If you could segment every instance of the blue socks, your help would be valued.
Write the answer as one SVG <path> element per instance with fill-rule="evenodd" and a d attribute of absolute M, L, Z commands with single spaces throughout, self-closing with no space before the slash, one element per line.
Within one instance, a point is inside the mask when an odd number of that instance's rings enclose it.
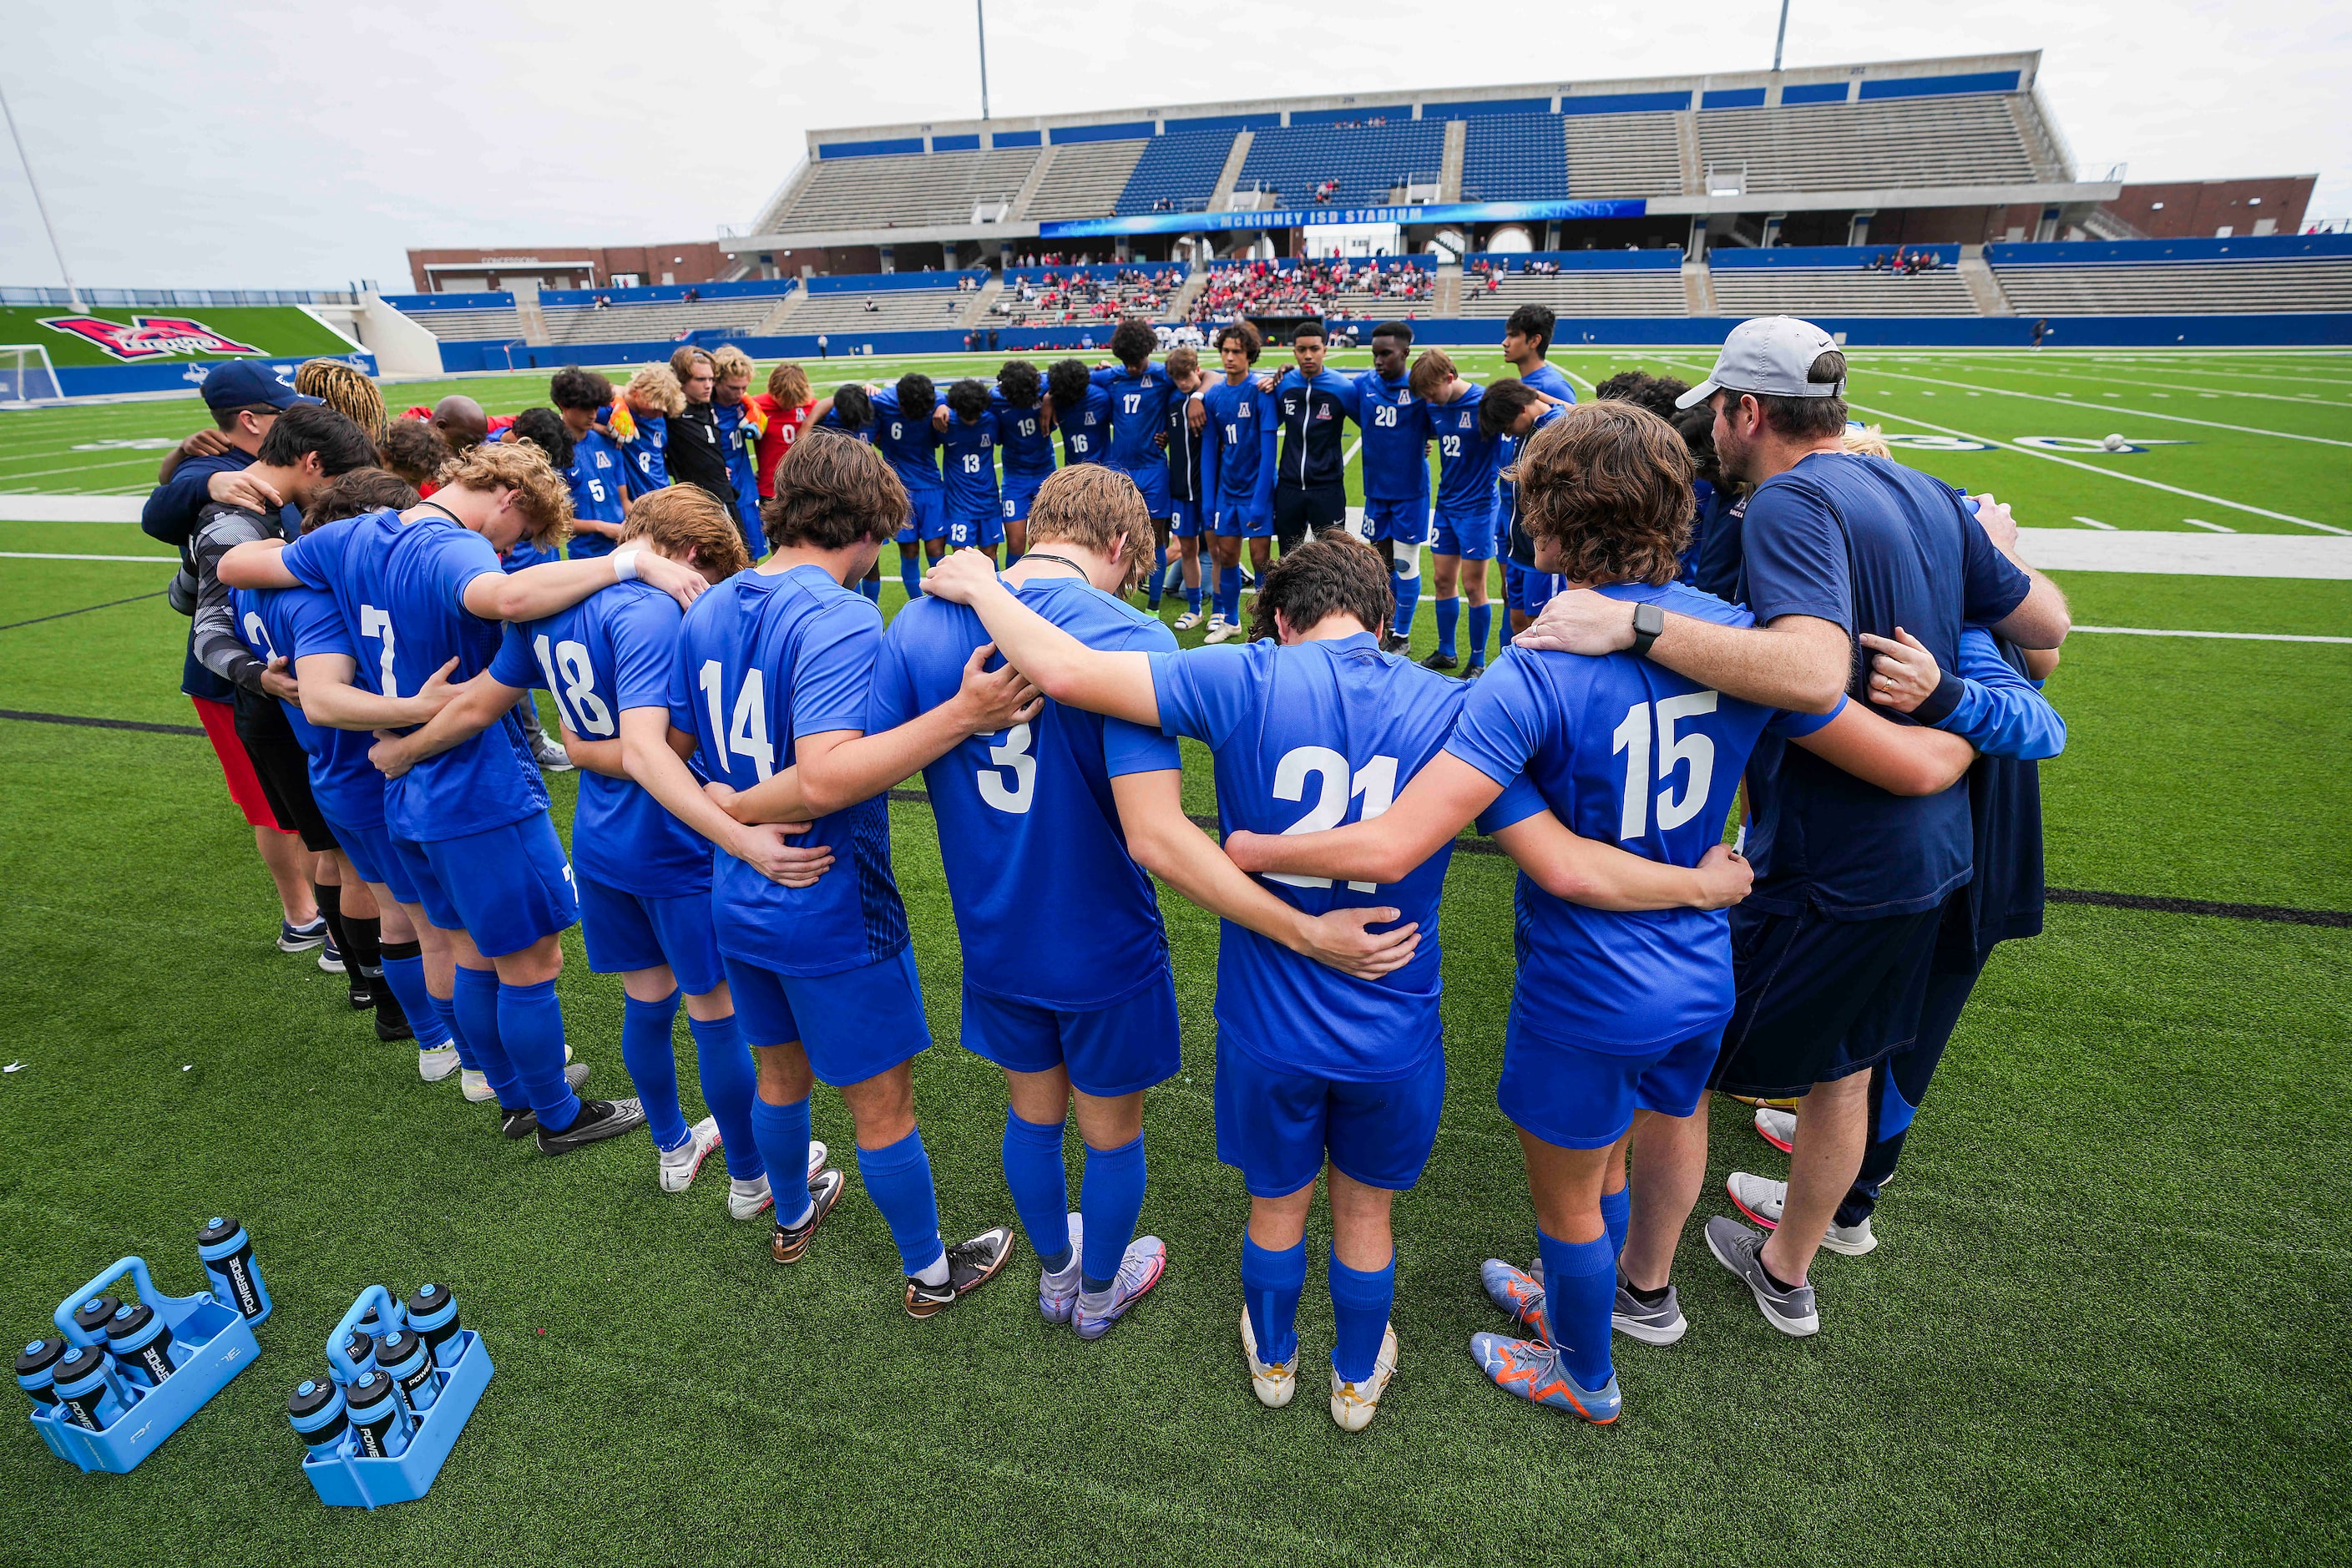
<path fill-rule="evenodd" d="M 1213 614 L 1231 625 L 1239 621 L 1238 606 L 1241 588 L 1241 568 L 1236 566 L 1219 568 L 1213 603 Z"/>
<path fill-rule="evenodd" d="M 494 981 L 499 1036 L 542 1129 L 559 1132 L 570 1127 L 580 1112 L 580 1101 L 564 1078 L 564 1025 L 554 980 L 518 986 Z"/>
<path fill-rule="evenodd" d="M 944 1262 L 945 1249 L 940 1235 L 932 1173 L 919 1128 L 898 1142 L 879 1150 L 857 1149 L 857 1163 L 869 1194 L 882 1214 L 901 1256 L 904 1274 L 921 1275 Z"/>
<path fill-rule="evenodd" d="M 919 555 L 915 551 L 919 547 L 900 546 L 899 573 L 903 587 L 909 602 L 913 602 L 920 596 Z"/>
<path fill-rule="evenodd" d="M 502 1110 L 520 1110 L 527 1103 L 521 1081 L 502 1043 L 499 1013 L 499 985 L 494 971 L 470 969 L 461 965 L 456 969 L 453 1021 L 457 1034 L 469 1047 Z"/>
<path fill-rule="evenodd" d="M 1184 590 L 1189 611 L 1196 616 L 1201 612 L 1203 596 L 1202 585 L 1198 581 L 1187 585 Z"/>
<path fill-rule="evenodd" d="M 1456 632 L 1462 603 L 1458 595 L 1439 597 L 1433 602 L 1438 641 L 1438 651 L 1441 655 L 1452 657 L 1456 655 Z"/>
<path fill-rule="evenodd" d="M 427 991 L 418 943 L 414 942 L 385 944 L 381 954 L 385 981 L 410 1023 L 419 1050 L 430 1050 L 450 1046 L 451 1031 L 441 1015 L 439 1003 Z"/>
<path fill-rule="evenodd" d="M 1613 1256 L 1621 1254 L 1625 1242 L 1630 1215 L 1630 1185 L 1612 1194 L 1604 1193 L 1600 1199 L 1600 1209 Z"/>
<path fill-rule="evenodd" d="M 1143 1137 L 1140 1133 L 1128 1143 L 1111 1151 L 1087 1147 L 1079 1209 L 1083 1219 L 1084 1290 L 1094 1294 L 1108 1289 L 1117 1277 L 1138 1223 L 1146 1186 L 1146 1164 Z"/>
<path fill-rule="evenodd" d="M 878 605 L 881 590 L 881 580 L 877 576 L 862 580 L 859 584 L 859 591 L 872 602 Z"/>
<path fill-rule="evenodd" d="M 1148 582 L 1148 605 L 1157 609 L 1163 596 L 1163 582 L 1168 563 L 1168 552 L 1164 546 L 1155 546 L 1153 566 Z"/>
<path fill-rule="evenodd" d="M 1329 1289 L 1335 1310 L 1335 1342 L 1331 1361 L 1339 1378 L 1359 1383 L 1371 1377 L 1388 1325 L 1394 1294 L 1395 1256 L 1392 1248 L 1391 1259 L 1378 1271 L 1360 1271 L 1345 1266 L 1333 1252 L 1329 1259 Z"/>
<path fill-rule="evenodd" d="M 1394 633 L 1404 637 L 1410 635 L 1421 592 L 1421 576 L 1417 567 L 1418 546 L 1400 546 L 1399 564 L 1412 567 L 1410 576 L 1402 571 L 1392 574 L 1391 581 L 1395 602 Z"/>
<path fill-rule="evenodd" d="M 762 1174 L 765 1168 L 751 1118 L 755 1081 L 751 1060 L 733 1016 L 710 1021 L 689 1019 L 689 1028 L 695 1044 L 701 1092 L 706 1104 L 719 1128 L 724 1159 L 731 1179 L 751 1181 Z"/>
<path fill-rule="evenodd" d="M 806 1097 L 784 1106 L 754 1099 L 749 1111 L 751 1136 L 769 1177 L 775 1204 L 774 1216 L 778 1225 L 793 1226 L 805 1218 L 812 1205 L 805 1180 L 811 1130 L 810 1102 Z"/>
<path fill-rule="evenodd" d="M 622 1038 L 623 1062 L 646 1113 L 648 1130 L 658 1150 L 675 1149 L 688 1135 L 680 1107 L 673 1040 L 674 1021 L 682 999 L 676 989 L 661 1002 L 646 1002 L 625 997 Z"/>
<path fill-rule="evenodd" d="M 1259 1360 L 1269 1364 L 1291 1361 L 1298 1351 L 1294 1321 L 1305 1282 L 1306 1258 L 1304 1240 L 1278 1253 L 1262 1247 L 1245 1236 L 1240 1274 Z"/>
<path fill-rule="evenodd" d="M 1008 1107 L 1003 1142 L 1003 1168 L 1019 1220 L 1045 1273 L 1058 1274 L 1067 1267 L 1070 1251 L 1063 1123 L 1039 1124 L 1024 1121 Z"/>
<path fill-rule="evenodd" d="M 480 1071 L 478 1059 L 459 1026 L 454 997 L 431 996 L 427 994 L 433 1016 L 447 1033 L 449 1042 L 458 1053 L 461 1066 L 465 1070 Z"/>
<path fill-rule="evenodd" d="M 1612 1375 L 1610 1347 L 1616 1273 L 1615 1251 L 1608 1236 L 1578 1245 L 1560 1241 L 1538 1229 L 1538 1250 L 1544 1263 L 1546 1303 L 1552 1334 L 1565 1368 L 1581 1388 L 1595 1392 L 1604 1387 Z"/>
<path fill-rule="evenodd" d="M 1493 605 L 1491 601 L 1468 606 L 1468 637 L 1469 649 L 1466 666 L 1485 665 L 1493 619 Z"/>

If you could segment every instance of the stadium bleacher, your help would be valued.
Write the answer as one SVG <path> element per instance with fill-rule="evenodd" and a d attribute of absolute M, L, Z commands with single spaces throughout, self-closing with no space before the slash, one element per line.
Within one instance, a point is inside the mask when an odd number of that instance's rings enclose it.
<path fill-rule="evenodd" d="M 2352 311 L 2352 236 L 2294 236 L 2185 241 L 1988 245 L 1984 256 L 2014 310 L 2028 315 L 2189 314 Z"/>
<path fill-rule="evenodd" d="M 1059 144 L 1050 150 L 1052 161 L 1023 216 L 1032 220 L 1063 220 L 1105 216 L 1113 214 L 1149 143 L 1143 139 Z"/>
<path fill-rule="evenodd" d="M 1566 191 L 1580 195 L 1572 182 L 1560 116 L 1547 112 L 1482 116 L 1467 122 L 1461 186 L 1462 200 L 1512 201 L 1550 199 Z"/>
<path fill-rule="evenodd" d="M 524 327 L 509 293 L 471 293 L 467 294 L 386 296 L 386 302 L 439 339 L 451 342 L 489 342 L 524 339 Z"/>
<path fill-rule="evenodd" d="M 1004 289 L 991 307 L 986 320 L 989 325 L 1037 326 L 1114 324 L 1124 315 L 1136 314 L 1150 320 L 1174 320 L 1170 309 L 1187 278 L 1186 268 L 1171 264 L 1139 264 L 1129 267 L 1104 265 L 1013 268 L 1004 273 Z"/>
<path fill-rule="evenodd" d="M 1718 172 L 1744 166 L 1747 192 L 1846 191 L 1889 187 L 1974 186 L 2030 184 L 2042 175 L 2026 137 L 2016 94 L 1985 94 L 1702 111 L 1696 117 L 1703 162 Z"/>
<path fill-rule="evenodd" d="M 1684 116 L 1652 112 L 1564 116 L 1568 189 L 1579 199 L 1616 198 L 1684 193 L 1685 186 L 1679 127 Z"/>
<path fill-rule="evenodd" d="M 1958 268 L 1959 246 L 1907 247 L 1906 254 L 1933 256 L 1940 265 L 1931 269 L 1909 273 L 1867 267 L 1874 258 L 1888 262 L 1896 252 L 1894 247 L 1786 247 L 1765 249 L 1718 249 L 1709 257 L 1713 289 L 1719 312 L 1731 316 L 1778 314 L 1832 317 L 1974 316 L 1978 309 Z"/>
<path fill-rule="evenodd" d="M 1338 182 L 1327 198 L 1328 205 L 1355 206 L 1384 204 L 1409 179 L 1437 184 L 1444 156 L 1445 121 L 1390 117 L 1385 123 L 1370 123 L 1382 116 L 1368 111 L 1365 121 L 1303 124 L 1296 114 L 1291 126 L 1257 131 L 1241 174 L 1240 187 L 1279 192 L 1282 207 L 1317 206 L 1316 186 L 1325 182 Z"/>
<path fill-rule="evenodd" d="M 1237 132 L 1223 129 L 1205 132 L 1168 132 L 1149 141 L 1115 205 L 1118 216 L 1161 211 L 1202 211 L 1214 189 Z"/>
<path fill-rule="evenodd" d="M 1524 303 L 1547 305 L 1561 318 L 1613 317 L 1681 317 L 1689 313 L 1681 278 L 1681 253 L 1674 250 L 1643 250 L 1486 255 L 1475 253 L 1465 258 L 1458 314 L 1466 318 L 1505 318 Z M 1558 267 L 1558 272 L 1531 272 L 1530 264 Z"/>
<path fill-rule="evenodd" d="M 748 333 L 776 309 L 782 293 L 711 300 L 628 302 L 617 299 L 603 309 L 596 308 L 591 291 L 570 291 L 562 295 L 541 293 L 541 305 L 551 344 L 659 341 L 706 330 Z"/>
<path fill-rule="evenodd" d="M 1035 147 L 894 156 L 830 157 L 811 164 L 795 190 L 789 192 L 782 207 L 762 219 L 762 226 L 815 231 L 964 223 L 971 221 L 977 205 L 1012 201 L 1023 188 L 1042 153 Z"/>

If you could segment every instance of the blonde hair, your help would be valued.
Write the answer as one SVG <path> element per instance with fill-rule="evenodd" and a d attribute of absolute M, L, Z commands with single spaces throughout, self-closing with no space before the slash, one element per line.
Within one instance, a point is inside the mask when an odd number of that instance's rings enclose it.
<path fill-rule="evenodd" d="M 754 372 L 753 363 L 749 355 L 738 346 L 731 344 L 722 344 L 711 355 L 715 376 L 723 381 L 740 374 L 749 382 Z"/>
<path fill-rule="evenodd" d="M 643 496 L 631 505 L 621 536 L 622 542 L 644 542 L 675 559 L 686 560 L 714 581 L 722 581 L 750 565 L 750 557 L 732 513 L 709 494 L 692 485 L 675 485 Z"/>
<path fill-rule="evenodd" d="M 687 403 L 678 378 L 668 366 L 650 363 L 636 369 L 621 394 L 636 412 L 667 416 L 682 414 Z"/>
<path fill-rule="evenodd" d="M 797 363 L 787 361 L 779 363 L 771 371 L 767 384 L 768 393 L 782 406 L 797 408 L 812 401 L 812 390 L 804 371 Z"/>
<path fill-rule="evenodd" d="M 480 492 L 509 490 L 516 492 L 519 507 L 531 525 L 524 537 L 545 551 L 557 550 L 570 538 L 574 513 L 568 487 L 544 451 L 532 442 L 483 442 L 452 461 L 438 476 L 441 488 L 462 488 Z"/>
<path fill-rule="evenodd" d="M 297 369 L 293 385 L 299 395 L 318 397 L 329 407 L 352 420 L 373 440 L 381 441 L 387 429 L 387 411 L 378 386 L 364 372 L 344 361 L 322 358 L 307 361 Z"/>
<path fill-rule="evenodd" d="M 1892 451 L 1880 426 L 1871 426 L 1857 429 L 1850 427 L 1842 436 L 1843 449 L 1848 454 L 1892 459 Z"/>
<path fill-rule="evenodd" d="M 1043 482 L 1033 501 L 1028 524 L 1031 548 L 1061 539 L 1108 557 L 1118 538 L 1127 539 L 1127 574 L 1119 591 L 1129 591 L 1150 567 L 1155 540 L 1148 506 L 1132 479 L 1101 464 L 1088 463 L 1061 468 Z"/>

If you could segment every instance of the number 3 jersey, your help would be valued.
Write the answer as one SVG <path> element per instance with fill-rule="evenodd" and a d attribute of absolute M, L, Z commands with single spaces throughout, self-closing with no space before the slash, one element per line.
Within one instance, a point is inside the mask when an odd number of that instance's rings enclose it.
<path fill-rule="evenodd" d="M 669 689 L 671 723 L 698 739 L 697 759 L 708 777 L 743 792 L 793 764 L 799 738 L 826 731 L 866 730 L 867 698 L 884 627 L 879 609 L 814 565 L 800 565 L 780 574 L 746 570 L 702 595 L 683 619 Z M 795 978 L 836 974 L 897 956 L 909 942 L 905 912 L 890 866 L 887 802 L 878 796 L 818 818 L 793 844 L 831 848 L 835 861 L 813 887 L 791 889 L 771 881 L 753 867 L 722 852 L 712 857 L 713 911 L 721 952 Z"/>
<path fill-rule="evenodd" d="M 1265 834 L 1317 831 L 1377 816 L 1444 743 L 1462 706 L 1463 685 L 1381 651 L 1370 634 L 1282 647 L 1269 640 L 1154 656 L 1151 666 L 1163 731 L 1200 740 L 1213 749 L 1221 826 Z M 1258 879 L 1310 916 L 1339 908 L 1392 906 L 1421 930 L 1414 959 L 1377 981 L 1364 982 L 1303 957 L 1229 921 L 1221 929 L 1216 1016 L 1223 1036 L 1270 1068 L 1349 1081 L 1381 1081 L 1410 1077 L 1440 1047 L 1438 916 L 1450 845 L 1393 885 L 1278 875 Z"/>
<path fill-rule="evenodd" d="M 1048 701 L 1034 722 L 964 740 L 925 769 L 961 946 L 966 985 L 982 994 L 1047 1009 L 1077 1012 L 1108 1007 L 1162 977 L 1168 963 L 1165 934 L 1150 879 L 1128 853 L 1112 791 L 1114 777 L 1181 768 L 1178 746 L 1157 731 Z M 990 639 L 972 610 L 926 597 L 902 609 L 884 637 L 866 721 L 871 732 L 893 729 L 954 697 L 971 652 Z M 1024 604 L 1091 647 L 1106 651 L 1173 652 L 1177 643 L 1163 623 L 1078 579 L 1048 577 L 1024 582 L 1015 592 Z"/>
<path fill-rule="evenodd" d="M 1789 739 L 1814 732 L 1835 716 L 1786 713 L 1723 695 L 1628 651 L 1600 658 L 1508 647 L 1470 693 L 1446 751 L 1507 787 L 1478 821 L 1492 833 L 1548 808 L 1576 834 L 1661 863 L 1693 868 L 1722 835 L 1748 755 L 1766 729 Z M 1515 893 L 1518 1016 L 1534 1034 L 1600 1051 L 1633 1054 L 1703 1034 L 1730 1017 L 1734 999 L 1727 911 L 1682 909 L 1617 914 L 1559 900 L 1520 873 Z M 1627 605 L 1650 602 L 1674 613 L 1736 627 L 1754 624 L 1748 611 L 1675 583 L 1661 586 L 1623 584 L 1598 590 Z"/>
<path fill-rule="evenodd" d="M 604 588 L 570 608 L 538 621 L 509 624 L 489 674 L 504 685 L 550 690 L 571 733 L 585 741 L 618 741 L 621 713 L 631 709 L 660 709 L 666 719 L 683 613 L 668 594 L 636 580 Z M 647 898 L 683 897 L 709 889 L 712 847 L 633 781 L 583 769 L 572 829 L 572 858 L 577 876 Z"/>

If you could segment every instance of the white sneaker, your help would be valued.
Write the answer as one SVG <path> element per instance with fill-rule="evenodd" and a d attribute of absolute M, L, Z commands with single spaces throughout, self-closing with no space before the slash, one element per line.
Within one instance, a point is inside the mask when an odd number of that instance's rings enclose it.
<path fill-rule="evenodd" d="M 418 1066 L 421 1078 L 426 1082 L 440 1082 L 460 1068 L 459 1057 L 452 1045 L 436 1048 L 420 1048 L 418 1052 Z"/>
<path fill-rule="evenodd" d="M 1768 1106 L 1760 1106 L 1756 1109 L 1753 1121 L 1754 1129 L 1764 1141 L 1784 1152 L 1792 1152 L 1797 1123 L 1796 1114 L 1792 1111 Z"/>
<path fill-rule="evenodd" d="M 1333 1368 L 1329 1405 L 1332 1418 L 1344 1431 L 1361 1431 L 1376 1414 L 1377 1405 L 1396 1368 L 1399 1357 L 1399 1342 L 1391 1325 L 1387 1327 L 1371 1376 L 1360 1383 L 1343 1381 Z"/>
<path fill-rule="evenodd" d="M 460 1075 L 461 1089 L 465 1100 L 471 1102 L 484 1102 L 494 1099 L 494 1091 L 488 1084 L 485 1074 L 478 1069 L 463 1069 Z M 454 1058 L 455 1049 L 452 1046 L 451 1052 Z"/>
<path fill-rule="evenodd" d="M 721 1136 L 714 1118 L 707 1117 L 688 1127 L 687 1139 L 674 1149 L 658 1151 L 658 1180 L 662 1191 L 679 1194 L 688 1189 L 707 1156 L 722 1143 Z"/>
<path fill-rule="evenodd" d="M 1212 622 L 1203 640 L 1205 644 L 1220 644 L 1241 635 L 1243 628 L 1238 625 L 1218 617 Z"/>
<path fill-rule="evenodd" d="M 1287 1405 L 1295 1394 L 1297 1363 L 1297 1353 L 1287 1362 L 1270 1363 L 1260 1361 L 1249 1313 L 1244 1306 L 1241 1316 L 1240 1333 L 1254 1391 L 1262 1405 L 1269 1408 L 1280 1408 Z"/>
<path fill-rule="evenodd" d="M 1727 1178 L 1727 1191 L 1734 1204 L 1748 1218 L 1766 1230 L 1777 1228 L 1783 1215 L 1788 1184 L 1735 1171 Z M 1867 1216 L 1858 1225 L 1848 1226 L 1831 1224 L 1821 1244 L 1825 1249 L 1843 1256 L 1856 1257 L 1870 1253 L 1878 1244 Z"/>
<path fill-rule="evenodd" d="M 1189 610 L 1173 623 L 1173 629 L 1177 631 L 1187 631 L 1194 629 L 1202 624 L 1204 617 L 1202 612 L 1195 610 Z"/>
<path fill-rule="evenodd" d="M 764 1173 L 751 1181 L 730 1180 L 728 1205 L 730 1218 L 740 1221 L 751 1221 L 772 1205 L 773 1196 L 768 1176 Z M 826 1165 L 829 1152 L 826 1143 L 812 1139 L 809 1149 L 807 1180 L 813 1183 Z"/>

